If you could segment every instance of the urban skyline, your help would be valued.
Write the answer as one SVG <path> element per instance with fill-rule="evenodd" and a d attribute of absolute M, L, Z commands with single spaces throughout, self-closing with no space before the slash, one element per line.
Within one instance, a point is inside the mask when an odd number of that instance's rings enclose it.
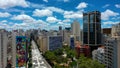
<path fill-rule="evenodd" d="M 16 1 L 18 0 L 11 0 L 13 1 L 8 0 L 2 1 L 4 0 L 0 0 L 0 28 L 7 29 L 5 30 L 21 29 L 25 29 L 23 30 L 30 29 L 37 29 L 39 28 L 49 30 L 54 29 L 58 30 L 58 27 L 61 26 L 64 28 L 65 27 L 70 27 L 70 25 L 73 21 L 73 20 L 77 19 L 80 23 L 81 30 L 83 27 L 83 14 L 84 12 L 88 12 L 92 11 L 97 10 L 101 12 L 101 22 L 102 28 L 108 28 L 112 26 L 114 24 L 116 24 L 120 22 L 120 1 L 118 0 L 108 0 L 104 1 L 98 0 L 99 1 L 93 0 L 94 1 L 84 0 L 65 0 L 22 0 L 19 2 Z M 63 4 L 65 5 L 62 5 Z"/>
<path fill-rule="evenodd" d="M 87 0 L 18 0 L 0 0 L 0 68 L 120 68 L 120 14 L 120 0 L 91 0 L 93 1 Z"/>

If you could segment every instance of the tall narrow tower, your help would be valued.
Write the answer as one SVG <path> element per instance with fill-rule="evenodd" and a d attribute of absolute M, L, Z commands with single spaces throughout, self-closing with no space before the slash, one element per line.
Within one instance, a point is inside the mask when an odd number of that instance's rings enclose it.
<path fill-rule="evenodd" d="M 86 45 L 88 45 L 94 48 L 95 46 L 95 48 L 100 45 L 101 45 L 101 13 L 98 11 L 92 11 L 94 12 L 83 13 L 83 43 Z"/>
<path fill-rule="evenodd" d="M 5 68 L 7 64 L 7 45 L 8 41 L 7 32 L 6 34 L 5 30 L 0 30 L 0 68 Z"/>
<path fill-rule="evenodd" d="M 75 20 L 71 25 L 72 35 L 75 37 L 75 41 L 80 41 L 81 43 L 81 38 L 80 27 L 80 23 L 79 22 Z"/>

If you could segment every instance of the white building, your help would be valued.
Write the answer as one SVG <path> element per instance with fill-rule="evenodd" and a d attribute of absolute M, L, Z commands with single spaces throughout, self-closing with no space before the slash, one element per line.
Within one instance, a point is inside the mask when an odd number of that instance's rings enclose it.
<path fill-rule="evenodd" d="M 81 32 L 80 27 L 80 23 L 75 20 L 71 25 L 72 35 L 74 35 L 75 39 L 75 41 L 80 41 L 81 43 Z"/>
<path fill-rule="evenodd" d="M 105 64 L 107 68 L 120 68 L 120 37 L 118 38 L 110 38 L 106 39 L 105 44 Z"/>
<path fill-rule="evenodd" d="M 118 24 L 114 24 L 116 25 L 112 26 L 112 32 L 111 30 L 112 37 L 116 37 L 116 39 L 119 35 L 120 37 L 120 23 Z"/>
<path fill-rule="evenodd" d="M 12 41 L 11 39 L 12 43 L 12 66 L 15 67 L 16 67 L 16 40 L 17 32 L 14 32 L 13 30 L 12 35 Z"/>
<path fill-rule="evenodd" d="M 104 54 L 105 56 L 105 51 L 104 46 L 102 46 L 92 52 L 92 56 L 93 60 L 98 60 L 100 63 L 104 64 L 105 60 Z"/>
<path fill-rule="evenodd" d="M 7 33 L 6 34 L 5 30 L 1 30 L 0 33 L 0 68 L 5 68 L 7 65 L 7 44 L 8 40 Z"/>

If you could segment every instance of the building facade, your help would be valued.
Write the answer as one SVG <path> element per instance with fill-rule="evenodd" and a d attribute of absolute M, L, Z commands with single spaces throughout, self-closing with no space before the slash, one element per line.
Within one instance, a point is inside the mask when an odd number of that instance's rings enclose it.
<path fill-rule="evenodd" d="M 8 44 L 8 40 L 7 33 L 4 31 L 6 30 L 0 30 L 0 68 L 6 68 L 7 64 L 7 44 L 8 46 L 7 42 Z"/>
<path fill-rule="evenodd" d="M 120 36 L 120 23 L 113 25 L 112 28 L 112 33 L 111 31 L 112 37 L 118 38 L 116 37 Z"/>
<path fill-rule="evenodd" d="M 48 42 L 47 40 L 48 44 L 48 50 L 55 50 L 62 47 L 63 43 L 62 42 L 62 36 L 48 36 Z"/>
<path fill-rule="evenodd" d="M 120 37 L 118 38 L 107 38 L 105 42 L 105 64 L 107 68 L 120 68 L 120 64 L 119 66 L 120 62 L 120 57 L 119 59 L 120 55 Z"/>
<path fill-rule="evenodd" d="M 98 11 L 92 11 L 94 12 L 83 13 L 83 44 L 91 46 L 96 46 L 101 45 L 101 13 Z"/>
<path fill-rule="evenodd" d="M 105 64 L 105 47 L 103 46 L 99 47 L 97 47 L 99 48 L 93 51 L 92 52 L 92 56 L 93 60 L 97 60 L 99 62 L 103 64 Z"/>
<path fill-rule="evenodd" d="M 81 36 L 80 23 L 79 22 L 75 20 L 71 25 L 71 31 L 72 33 L 70 34 L 74 35 L 75 39 L 75 41 L 80 41 L 81 43 Z"/>

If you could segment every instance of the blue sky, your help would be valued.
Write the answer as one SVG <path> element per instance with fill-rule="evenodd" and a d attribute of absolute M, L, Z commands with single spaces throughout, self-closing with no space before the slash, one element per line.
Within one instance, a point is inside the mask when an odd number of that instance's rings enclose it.
<path fill-rule="evenodd" d="M 4 28 L 8 30 L 19 29 L 38 29 L 38 28 L 50 30 L 57 30 L 59 26 L 66 27 L 70 27 L 71 23 L 75 20 L 77 19 L 80 22 L 81 30 L 83 26 L 82 18 L 83 19 L 82 13 L 84 12 L 88 12 L 92 11 L 97 10 L 101 12 L 101 18 L 102 28 L 108 28 L 115 24 L 119 23 L 120 21 L 120 0 L 0 0 L 0 28 Z"/>

